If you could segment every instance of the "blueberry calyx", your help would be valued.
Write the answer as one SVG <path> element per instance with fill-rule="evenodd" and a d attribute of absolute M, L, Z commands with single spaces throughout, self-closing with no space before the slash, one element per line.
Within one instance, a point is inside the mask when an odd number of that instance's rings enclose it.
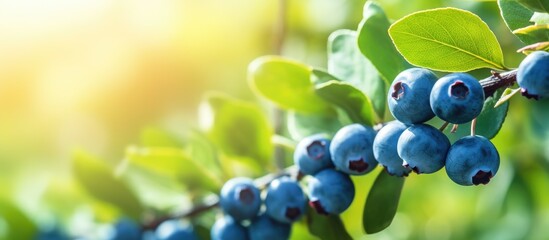
<path fill-rule="evenodd" d="M 450 95 L 453 97 L 460 99 L 465 99 L 466 97 L 469 93 L 469 88 L 465 85 L 463 81 L 458 80 L 450 86 L 449 91 L 450 89 Z"/>
<path fill-rule="evenodd" d="M 404 87 L 402 86 L 402 82 L 396 82 L 393 87 L 393 91 L 391 95 L 395 100 L 399 100 L 404 94 Z"/>
<path fill-rule="evenodd" d="M 328 215 L 328 211 L 327 213 L 321 204 L 319 200 L 315 200 L 313 201 L 309 201 L 309 205 L 319 214 L 326 215 Z"/>
<path fill-rule="evenodd" d="M 420 174 L 420 171 L 418 167 L 416 166 L 415 166 L 411 168 L 412 171 L 417 174 Z M 406 168 L 410 168 L 410 165 L 408 163 L 404 162 L 402 166 Z M 407 176 L 408 176 L 408 174 L 404 175 Z"/>
<path fill-rule="evenodd" d="M 472 181 L 474 185 L 485 184 L 489 183 L 489 182 L 492 177 L 493 176 L 491 171 L 485 172 L 481 170 L 480 170 L 472 177 Z"/>
<path fill-rule="evenodd" d="M 249 187 L 245 187 L 238 190 L 238 199 L 242 202 L 248 204 L 252 204 L 255 199 L 255 197 L 253 191 Z"/>
<path fill-rule="evenodd" d="M 310 145 L 308 145 L 306 149 L 307 149 L 308 156 L 312 159 L 317 160 L 321 159 L 324 155 L 324 151 L 321 149 L 324 149 L 326 144 L 323 142 L 318 140 L 314 140 Z"/>
<path fill-rule="evenodd" d="M 359 158 L 361 159 L 354 160 L 350 160 L 349 163 L 349 169 L 352 170 L 359 172 L 362 172 L 368 169 L 369 164 L 365 162 L 363 158 Z"/>
<path fill-rule="evenodd" d="M 296 207 L 287 207 L 286 210 L 285 215 L 288 219 L 293 221 L 300 217 L 301 213 L 300 209 Z"/>
<path fill-rule="evenodd" d="M 532 99 L 539 100 L 539 96 L 538 95 L 530 94 L 528 93 L 527 89 L 523 88 L 521 88 L 521 95 L 529 99 L 534 98 Z"/>

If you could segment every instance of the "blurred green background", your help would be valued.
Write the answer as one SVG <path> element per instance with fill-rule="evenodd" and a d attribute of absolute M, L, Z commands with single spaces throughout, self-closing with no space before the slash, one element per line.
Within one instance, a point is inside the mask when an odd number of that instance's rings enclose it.
<path fill-rule="evenodd" d="M 259 103 L 270 117 L 272 106 L 255 97 L 249 88 L 246 79 L 248 63 L 259 56 L 276 53 L 315 66 L 326 68 L 326 44 L 328 35 L 336 29 L 356 29 L 362 17 L 363 0 L 289 0 L 285 1 L 229 0 L 166 0 L 162 1 L 142 0 L 109 1 L 105 0 L 58 0 L 54 1 L 0 0 L 0 200 L 0 207 L 17 209 L 39 225 L 58 222 L 74 232 L 95 230 L 89 222 L 108 222 L 115 215 L 104 205 L 88 207 L 89 197 L 72 180 L 71 163 L 74 150 L 82 149 L 116 167 L 126 155 L 126 146 L 141 143 L 144 129 L 160 129 L 176 136 L 184 135 L 187 130 L 198 127 L 198 108 L 204 94 L 211 90 L 218 90 L 240 99 Z M 543 239 L 549 235 L 549 178 L 548 101 L 530 101 L 516 96 L 511 102 L 508 116 L 498 136 L 492 140 L 502 156 L 500 171 L 488 186 L 462 187 L 451 182 L 443 171 L 430 175 L 412 176 L 407 179 L 402 196 L 399 211 L 391 227 L 376 235 L 364 236 L 359 222 L 363 201 L 357 201 L 342 216 L 349 232 L 357 239 Z M 516 68 L 524 56 L 515 51 L 524 45 L 504 26 L 495 1 L 454 0 L 379 0 L 389 18 L 395 20 L 418 10 L 450 6 L 466 9 L 480 16 L 495 33 L 503 48 L 507 65 Z M 144 202 L 166 209 L 174 209 L 173 204 L 186 199 L 181 186 L 164 181 L 136 191 Z M 353 178 L 359 185 L 357 199 L 364 198 L 376 175 Z M 8 226 L 0 214 L 0 237 L 7 232 Z M 279 32 L 281 6 L 284 7 L 284 33 Z M 478 77 L 487 76 L 487 71 L 475 71 Z M 282 35 L 282 47 L 277 49 L 277 40 Z M 127 177 L 137 186 L 135 178 Z"/>

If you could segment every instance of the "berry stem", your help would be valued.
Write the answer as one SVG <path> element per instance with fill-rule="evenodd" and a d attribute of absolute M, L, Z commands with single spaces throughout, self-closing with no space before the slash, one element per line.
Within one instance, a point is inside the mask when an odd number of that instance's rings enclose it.
<path fill-rule="evenodd" d="M 449 122 L 446 122 L 438 129 L 442 132 L 446 129 L 449 124 Z"/>
<path fill-rule="evenodd" d="M 453 124 L 452 128 L 450 132 L 453 133 L 454 133 L 458 130 L 458 126 L 460 125 L 457 124 Z"/>
<path fill-rule="evenodd" d="M 483 88 L 485 96 L 485 98 L 487 98 L 491 96 L 499 89 L 505 87 L 512 86 L 516 80 L 516 77 L 517 69 L 506 72 L 500 73 L 493 71 L 491 72 L 491 76 L 488 77 L 484 79 L 480 80 L 480 83 Z"/>
<path fill-rule="evenodd" d="M 471 136 L 475 136 L 476 127 L 477 119 L 478 118 L 474 118 L 471 123 Z"/>

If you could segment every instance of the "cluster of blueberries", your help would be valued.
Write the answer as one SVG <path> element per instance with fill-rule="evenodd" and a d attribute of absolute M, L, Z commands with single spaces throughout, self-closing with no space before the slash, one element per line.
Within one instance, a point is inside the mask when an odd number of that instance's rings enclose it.
<path fill-rule="evenodd" d="M 387 97 L 390 111 L 396 120 L 385 124 L 378 132 L 371 127 L 358 124 L 351 124 L 340 128 L 331 140 L 320 134 L 310 136 L 301 140 L 296 147 L 294 154 L 294 163 L 302 174 L 309 175 L 307 187 L 308 200 L 297 181 L 286 177 L 274 180 L 267 188 L 264 200 L 251 179 L 235 178 L 228 181 L 221 190 L 220 203 L 225 215 L 217 220 L 211 231 L 212 239 L 288 239 L 292 224 L 304 214 L 307 202 L 319 214 L 340 214 L 350 206 L 355 194 L 355 187 L 349 175 L 362 175 L 370 172 L 380 163 L 390 175 L 401 177 L 407 176 L 412 171 L 419 173 L 433 173 L 445 167 L 448 177 L 459 185 L 470 185 L 487 184 L 498 171 L 500 160 L 499 155 L 494 145 L 486 138 L 478 135 L 466 136 L 451 144 L 448 138 L 438 129 L 424 123 L 436 116 L 448 123 L 459 124 L 470 122 L 480 114 L 483 108 L 485 97 L 483 88 L 477 79 L 467 73 L 453 73 L 438 79 L 432 71 L 420 68 L 411 68 L 400 73 L 392 83 Z M 517 73 L 517 80 L 525 96 L 536 97 L 534 98 L 549 96 L 549 52 L 533 52 L 521 64 Z M 264 201 L 265 211 L 261 211 L 261 206 Z"/>

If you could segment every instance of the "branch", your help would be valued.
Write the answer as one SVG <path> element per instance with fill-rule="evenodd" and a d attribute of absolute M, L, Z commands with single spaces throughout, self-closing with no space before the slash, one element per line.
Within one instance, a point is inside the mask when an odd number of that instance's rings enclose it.
<path fill-rule="evenodd" d="M 485 98 L 487 98 L 493 95 L 498 89 L 511 86 L 516 82 L 516 76 L 517 70 L 513 70 L 506 72 L 500 73 L 492 71 L 492 75 L 484 79 L 480 80 L 480 83 L 483 88 L 485 94 Z"/>

